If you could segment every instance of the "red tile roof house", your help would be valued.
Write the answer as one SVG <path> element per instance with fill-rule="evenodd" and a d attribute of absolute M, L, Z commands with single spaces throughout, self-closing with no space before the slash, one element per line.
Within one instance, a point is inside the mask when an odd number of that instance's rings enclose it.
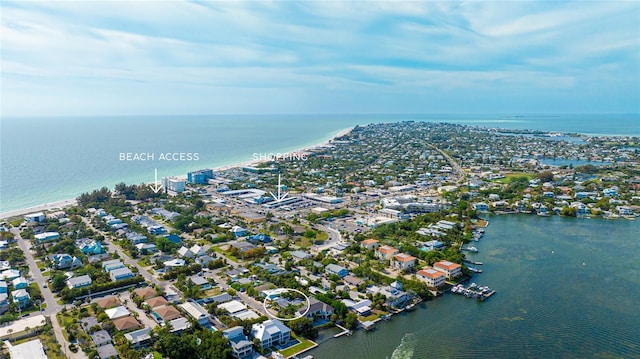
<path fill-rule="evenodd" d="M 462 275 L 461 266 L 460 264 L 450 262 L 450 261 L 443 260 L 438 262 L 434 263 L 433 268 L 445 274 L 448 280 L 456 277 Z"/>
<path fill-rule="evenodd" d="M 390 260 L 393 256 L 399 253 L 399 251 L 391 246 L 384 245 L 380 247 L 379 247 L 377 251 L 376 252 L 376 256 L 380 259 L 386 260 Z"/>

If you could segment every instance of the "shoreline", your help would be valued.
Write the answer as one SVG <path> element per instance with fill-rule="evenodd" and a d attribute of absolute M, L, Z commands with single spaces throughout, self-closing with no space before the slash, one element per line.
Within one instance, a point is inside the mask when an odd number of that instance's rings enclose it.
<path fill-rule="evenodd" d="M 0 213 L 0 220 L 6 220 L 11 218 L 25 215 L 31 213 L 49 211 L 77 205 L 77 202 L 75 198 L 71 198 L 37 205 L 13 210 Z M 307 146 L 294 150 L 283 153 L 284 154 L 288 154 L 311 151 L 323 147 L 329 146 L 335 139 L 348 134 L 356 127 L 352 126 L 337 132 L 334 136 L 327 140 L 317 144 Z M 215 172 L 220 172 L 258 164 L 271 161 L 270 159 L 265 159 L 263 160 L 252 160 L 220 166 L 211 169 Z M 179 175 L 177 176 L 168 176 L 182 179 L 186 179 L 187 175 Z M 149 184 L 153 184 L 151 181 Z"/>

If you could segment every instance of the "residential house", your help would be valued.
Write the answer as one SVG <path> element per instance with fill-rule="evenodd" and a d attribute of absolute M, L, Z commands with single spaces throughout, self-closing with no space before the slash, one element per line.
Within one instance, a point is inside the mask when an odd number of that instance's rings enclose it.
<path fill-rule="evenodd" d="M 20 271 L 15 269 L 6 269 L 8 270 L 4 270 L 0 275 L 0 277 L 4 279 L 5 280 L 12 280 L 16 278 L 20 277 Z"/>
<path fill-rule="evenodd" d="M 100 254 L 104 252 L 101 241 L 92 240 L 94 239 L 83 238 L 75 241 L 77 247 L 86 255 L 93 255 Z"/>
<path fill-rule="evenodd" d="M 372 309 L 371 308 L 372 303 L 371 300 L 365 299 L 367 300 L 361 300 L 357 303 L 349 299 L 343 299 L 342 302 L 346 305 L 348 309 L 362 316 L 366 316 L 370 314 Z"/>
<path fill-rule="evenodd" d="M 223 335 L 229 340 L 229 343 L 232 348 L 232 354 L 235 358 L 242 359 L 252 357 L 254 352 L 253 347 L 253 343 L 249 341 L 247 337 L 244 333 L 244 328 L 241 326 L 234 326 L 236 327 L 229 328 L 223 331 Z"/>
<path fill-rule="evenodd" d="M 312 257 L 311 254 L 299 250 L 295 250 L 295 251 L 288 252 L 292 255 L 294 261 L 297 262 L 303 260 L 305 260 Z"/>
<path fill-rule="evenodd" d="M 105 271 L 110 272 L 116 269 L 124 268 L 126 266 L 119 259 L 116 259 L 112 260 L 106 261 L 102 263 L 102 266 Z"/>
<path fill-rule="evenodd" d="M 106 309 L 116 307 L 121 305 L 120 301 L 117 297 L 113 296 L 108 296 L 103 298 L 96 301 L 96 302 L 101 308 Z"/>
<path fill-rule="evenodd" d="M 375 239 L 367 239 L 365 240 L 364 240 L 360 243 L 361 247 L 365 248 L 367 250 L 371 250 L 375 251 L 379 246 L 379 241 Z"/>
<path fill-rule="evenodd" d="M 164 267 L 168 270 L 181 267 L 185 265 L 186 264 L 185 260 L 181 259 L 182 258 L 178 258 L 176 259 L 175 259 L 163 262 Z"/>
<path fill-rule="evenodd" d="M 23 276 L 13 279 L 12 284 L 13 288 L 16 289 L 25 289 L 29 287 L 29 283 Z"/>
<path fill-rule="evenodd" d="M 417 258 L 405 253 L 400 253 L 393 256 L 391 260 L 391 266 L 397 269 L 403 270 L 407 270 L 412 268 L 415 266 Z"/>
<path fill-rule="evenodd" d="M 194 256 L 194 255 L 187 247 L 183 246 L 179 248 L 177 252 L 177 255 L 183 258 L 193 258 Z"/>
<path fill-rule="evenodd" d="M 342 278 L 349 274 L 349 270 L 341 266 L 334 264 L 330 264 L 326 266 L 325 271 L 329 275 L 333 274 L 337 275 L 341 278 Z"/>
<path fill-rule="evenodd" d="M 11 296 L 14 303 L 20 307 L 24 309 L 27 305 L 28 306 L 30 298 L 31 298 L 28 292 L 24 289 L 19 289 L 11 292 Z"/>
<path fill-rule="evenodd" d="M 152 309 L 159 307 L 168 305 L 169 303 L 165 298 L 160 296 L 156 296 L 148 299 L 143 303 L 145 303 Z"/>
<path fill-rule="evenodd" d="M 83 276 L 73 277 L 68 279 L 67 281 L 67 285 L 70 289 L 81 288 L 79 287 L 89 286 L 92 284 L 92 280 L 90 276 L 88 275 L 81 275 Z"/>
<path fill-rule="evenodd" d="M 118 331 L 128 331 L 134 329 L 140 328 L 142 326 L 141 325 L 134 317 L 130 316 L 124 316 L 126 317 L 121 317 L 112 321 L 115 327 Z"/>
<path fill-rule="evenodd" d="M 483 202 L 481 202 L 473 204 L 473 207 L 476 211 L 481 212 L 488 212 L 489 210 L 489 206 L 487 203 Z"/>
<path fill-rule="evenodd" d="M 140 243 L 135 245 L 139 253 L 144 254 L 153 253 L 158 251 L 156 244 L 152 243 Z"/>
<path fill-rule="evenodd" d="M 157 293 L 155 289 L 151 287 L 146 287 L 142 288 L 139 288 L 134 290 L 135 295 L 142 298 L 146 300 L 146 299 L 151 298 L 157 296 Z"/>
<path fill-rule="evenodd" d="M 462 270 L 460 264 L 454 263 L 446 260 L 442 260 L 433 264 L 433 269 L 444 273 L 447 279 L 451 279 L 462 275 Z"/>
<path fill-rule="evenodd" d="M 197 276 L 192 276 L 188 277 L 188 280 L 191 280 L 192 284 L 197 287 L 201 290 L 206 290 L 211 289 L 211 285 L 206 278 L 201 277 L 196 275 Z"/>
<path fill-rule="evenodd" d="M 431 268 L 424 268 L 419 270 L 416 275 L 418 279 L 424 281 L 428 287 L 438 287 L 444 284 L 446 279 L 446 275 L 442 272 Z"/>
<path fill-rule="evenodd" d="M 181 317 L 174 319 L 169 321 L 169 322 L 171 329 L 170 333 L 177 335 L 181 334 L 183 331 L 191 327 L 191 323 L 188 319 L 183 317 Z"/>
<path fill-rule="evenodd" d="M 248 232 L 247 230 L 239 226 L 236 226 L 232 227 L 231 231 L 237 239 L 238 236 L 239 237 L 246 236 Z"/>
<path fill-rule="evenodd" d="M 378 248 L 376 252 L 376 257 L 382 260 L 389 260 L 395 255 L 399 253 L 399 252 L 400 251 L 393 247 L 387 245 L 383 245 Z"/>
<path fill-rule="evenodd" d="M 44 242 L 56 240 L 60 238 L 60 234 L 57 232 L 46 232 L 38 234 L 37 234 L 33 237 L 40 242 Z"/>
<path fill-rule="evenodd" d="M 184 311 L 201 325 L 206 326 L 210 324 L 210 316 L 207 310 L 199 304 L 195 302 L 186 302 L 179 305 Z"/>
<path fill-rule="evenodd" d="M 113 344 L 108 344 L 96 348 L 96 350 L 100 359 L 118 359 L 119 355 Z"/>
<path fill-rule="evenodd" d="M 174 307 L 169 305 L 170 306 L 159 307 L 154 309 L 154 313 L 158 316 L 165 322 L 178 318 L 182 316 L 179 310 Z"/>
<path fill-rule="evenodd" d="M 334 313 L 334 308 L 328 304 L 320 301 L 313 297 L 309 297 L 309 307 L 305 314 L 306 307 L 299 310 L 299 315 L 303 315 L 307 318 L 313 320 L 319 318 L 324 320 L 328 320 Z"/>
<path fill-rule="evenodd" d="M 132 346 L 135 350 L 148 346 L 151 342 L 151 328 L 146 327 L 141 329 L 127 333 L 123 336 L 132 344 Z"/>
<path fill-rule="evenodd" d="M 43 212 L 36 212 L 38 213 L 33 213 L 25 215 L 24 217 L 25 223 L 41 223 L 45 221 L 45 216 Z"/>
<path fill-rule="evenodd" d="M 133 232 L 128 232 L 126 235 L 127 239 L 132 243 L 130 244 L 136 245 L 142 243 L 146 243 L 148 240 L 146 236 Z"/>
<path fill-rule="evenodd" d="M 125 268 L 121 268 L 115 269 L 110 271 L 109 275 L 113 281 L 117 281 L 125 279 L 134 277 L 134 273 L 128 268 L 124 267 Z"/>
<path fill-rule="evenodd" d="M 74 268 L 82 266 L 82 262 L 80 258 L 74 257 L 69 256 L 71 255 L 64 253 L 66 254 L 55 254 L 48 256 L 52 263 L 52 266 L 56 269 L 61 269 Z"/>
<path fill-rule="evenodd" d="M 3 314 L 8 311 L 9 308 L 8 293 L 0 293 L 0 314 Z"/>
<path fill-rule="evenodd" d="M 121 305 L 113 308 L 107 309 L 105 311 L 106 315 L 107 313 L 108 318 L 112 320 L 131 315 L 129 311 L 125 306 Z"/>
<path fill-rule="evenodd" d="M 265 349 L 277 344 L 282 344 L 287 343 L 290 339 L 291 330 L 280 321 L 276 319 L 272 319 L 261 323 L 257 323 L 252 325 L 251 335 L 260 342 L 260 347 Z"/>
<path fill-rule="evenodd" d="M 98 347 L 112 343 L 112 339 L 109 333 L 105 330 L 100 330 L 95 332 L 94 332 L 90 335 L 96 347 Z"/>
<path fill-rule="evenodd" d="M 0 293 L 7 293 L 8 291 L 8 287 L 6 281 L 0 281 Z"/>

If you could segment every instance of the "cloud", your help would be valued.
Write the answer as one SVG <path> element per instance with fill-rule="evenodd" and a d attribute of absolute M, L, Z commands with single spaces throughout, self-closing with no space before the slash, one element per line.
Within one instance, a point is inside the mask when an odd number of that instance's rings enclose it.
<path fill-rule="evenodd" d="M 488 99 L 473 103 L 482 112 L 499 111 L 500 102 L 490 101 L 489 96 L 518 96 L 524 104 L 529 97 L 538 104 L 544 96 L 567 97 L 570 91 L 574 110 L 579 97 L 593 105 L 598 93 L 620 97 L 613 108 L 609 100 L 600 102 L 601 111 L 634 111 L 640 101 L 640 26 L 640 2 L 412 2 L 398 1 L 202 2 L 180 1 L 150 2 L 6 2 L 1 3 L 2 114 L 23 115 L 34 113 L 90 113 L 118 108 L 139 113 L 166 111 L 191 113 L 293 111 L 347 112 L 366 109 L 367 103 L 383 112 L 403 112 L 409 99 L 421 102 L 426 94 L 439 97 L 439 107 L 454 111 L 461 95 Z M 37 108 L 26 105 L 35 101 L 43 105 Z M 215 96 L 226 101 L 210 101 Z"/>

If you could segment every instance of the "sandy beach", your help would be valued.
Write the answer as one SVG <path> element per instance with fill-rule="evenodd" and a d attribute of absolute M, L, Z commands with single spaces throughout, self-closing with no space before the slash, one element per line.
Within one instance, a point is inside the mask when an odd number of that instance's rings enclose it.
<path fill-rule="evenodd" d="M 74 198 L 29 207 L 0 213 L 0 219 L 7 219 L 31 213 L 51 211 L 55 209 L 62 209 L 62 208 L 76 205 L 78 201 Z M 335 136 L 328 140 L 321 143 L 288 152 L 287 154 L 304 152 L 308 152 L 317 149 L 328 146 L 337 138 L 341 137 L 350 133 L 355 127 L 350 127 L 338 132 Z M 263 160 L 247 161 L 213 168 L 214 173 L 248 166 L 253 166 L 270 161 L 267 159 Z M 181 175 L 172 177 L 186 179 L 186 175 Z"/>

